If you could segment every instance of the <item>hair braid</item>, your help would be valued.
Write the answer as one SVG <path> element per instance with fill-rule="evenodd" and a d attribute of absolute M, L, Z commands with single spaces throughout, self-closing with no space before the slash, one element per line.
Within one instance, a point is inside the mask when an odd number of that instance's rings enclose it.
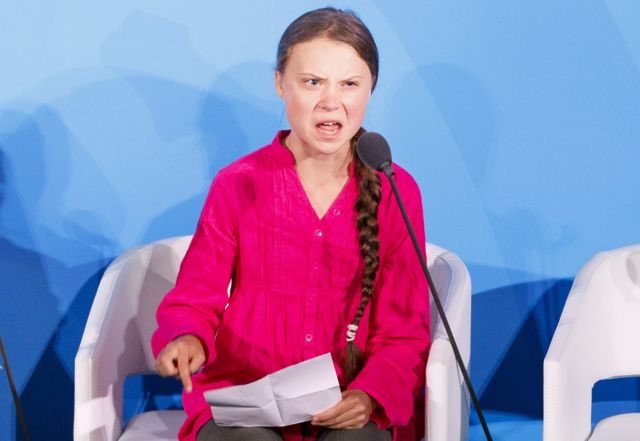
<path fill-rule="evenodd" d="M 364 362 L 364 356 L 354 342 L 355 334 L 365 310 L 366 306 L 373 294 L 374 283 L 379 265 L 379 250 L 377 214 L 381 195 L 380 188 L 380 179 L 378 174 L 365 165 L 355 154 L 355 147 L 359 138 L 365 131 L 361 128 L 351 140 L 351 149 L 354 154 L 355 170 L 358 181 L 358 197 L 355 204 L 355 209 L 358 214 L 356 225 L 359 235 L 360 253 L 364 261 L 364 271 L 362 283 L 362 300 L 349 327 L 348 335 L 349 335 L 344 365 L 344 369 L 347 383 L 350 383 L 361 369 Z"/>

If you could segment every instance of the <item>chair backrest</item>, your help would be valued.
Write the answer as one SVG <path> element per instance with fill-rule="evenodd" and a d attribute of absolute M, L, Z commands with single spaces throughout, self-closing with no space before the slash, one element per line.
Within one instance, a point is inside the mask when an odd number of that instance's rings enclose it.
<path fill-rule="evenodd" d="M 450 323 L 456 340 L 460 342 L 460 347 L 462 358 L 468 362 L 470 355 L 470 304 L 471 283 L 467 268 L 458 256 L 451 252 L 436 245 L 427 243 L 427 257 L 428 267 L 441 302 L 445 310 L 448 302 L 470 303 L 461 309 L 456 305 L 455 310 L 462 310 L 466 313 L 459 314 L 454 317 L 448 317 L 449 321 L 455 320 L 457 323 Z M 430 317 L 432 340 L 442 337 L 449 340 L 433 300 L 433 295 L 430 295 Z M 449 299 L 448 294 L 452 292 L 459 293 L 461 298 L 455 299 Z"/>
<path fill-rule="evenodd" d="M 137 258 L 145 269 L 138 274 L 140 278 L 137 282 L 137 296 L 130 292 L 133 303 L 131 306 L 135 312 L 137 330 L 145 357 L 147 370 L 155 372 L 155 362 L 150 345 L 151 337 L 157 326 L 155 315 L 159 304 L 167 292 L 174 286 L 181 263 L 191 240 L 191 236 L 182 236 L 159 241 L 140 248 Z"/>
<path fill-rule="evenodd" d="M 640 333 L 640 245 L 636 245 L 598 254 L 585 265 L 576 278 L 557 327 L 561 327 L 566 323 L 572 323 L 567 349 L 571 351 L 571 357 L 579 365 L 583 363 L 596 364 L 598 368 L 593 381 L 616 377 L 640 375 L 640 352 L 637 348 L 637 337 Z"/>
<path fill-rule="evenodd" d="M 130 250 L 111 263 L 102 278 L 95 297 L 76 359 L 92 359 L 92 353 L 102 352 L 100 345 L 119 343 L 109 349 L 113 356 L 118 358 L 118 362 L 103 368 L 103 375 L 111 381 L 120 381 L 125 377 L 133 374 L 155 372 L 155 362 L 150 346 L 151 336 L 156 327 L 155 313 L 160 302 L 164 296 L 174 285 L 181 262 L 192 236 L 183 236 L 160 241 L 138 247 Z M 109 338 L 99 338 L 99 333 L 107 333 Z M 117 326 L 106 322 L 117 320 Z"/>
<path fill-rule="evenodd" d="M 446 251 L 440 247 L 432 244 L 427 244 L 427 263 L 429 270 L 432 275 L 436 289 L 441 297 L 441 302 L 446 303 L 447 287 L 451 282 L 453 274 L 450 267 L 447 265 L 442 256 Z M 430 320 L 432 331 L 435 330 L 440 322 L 440 318 L 434 304 L 433 297 L 430 295 Z M 434 272 L 439 276 L 433 277 Z"/>

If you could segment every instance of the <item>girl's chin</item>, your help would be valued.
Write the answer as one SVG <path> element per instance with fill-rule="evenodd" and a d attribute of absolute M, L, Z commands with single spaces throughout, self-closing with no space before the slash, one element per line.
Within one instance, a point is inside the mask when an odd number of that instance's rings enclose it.
<path fill-rule="evenodd" d="M 292 132 L 293 139 L 290 138 L 286 145 L 295 149 L 296 145 L 310 153 L 313 151 L 325 155 L 331 155 L 339 152 L 344 148 L 349 148 L 350 138 L 346 133 L 344 127 L 340 127 L 335 133 L 330 133 L 322 132 L 317 128 L 313 131 L 306 133 L 306 136 L 300 137 L 298 133 Z"/>

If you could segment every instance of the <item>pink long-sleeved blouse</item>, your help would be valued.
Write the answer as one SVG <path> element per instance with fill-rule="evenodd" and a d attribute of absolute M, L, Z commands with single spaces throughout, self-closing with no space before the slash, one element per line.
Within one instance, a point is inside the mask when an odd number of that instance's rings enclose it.
<path fill-rule="evenodd" d="M 403 439 L 401 426 L 407 426 L 414 412 L 414 399 L 423 386 L 429 339 L 428 288 L 398 207 L 386 178 L 382 177 L 381 198 L 378 215 L 380 250 L 380 268 L 376 278 L 373 297 L 366 309 L 355 342 L 367 356 L 364 367 L 351 384 L 345 384 L 340 363 L 346 344 L 346 331 L 361 300 L 361 284 L 364 265 L 359 251 L 354 204 L 357 197 L 357 183 L 351 166 L 349 180 L 325 215 L 320 220 L 308 199 L 297 174 L 293 154 L 280 142 L 287 132 L 280 132 L 270 144 L 240 159 L 220 171 L 213 181 L 191 244 L 182 264 L 175 288 L 167 294 L 157 311 L 158 328 L 151 339 L 155 356 L 173 339 L 184 334 L 195 334 L 204 344 L 208 359 L 202 370 L 193 375 L 193 392 L 183 394 L 183 404 L 188 417 L 179 434 L 181 440 L 195 441 L 197 430 L 213 416 L 202 394 L 206 390 L 252 382 L 274 371 L 327 352 L 331 353 L 342 388 L 363 390 L 380 404 L 371 418 L 380 428 L 394 427 L 394 439 Z M 394 165 L 397 183 L 420 243 L 425 244 L 421 197 L 416 183 L 406 171 Z M 286 440 L 303 440 L 299 425 L 282 429 Z M 232 280 L 231 295 L 226 294 Z"/>

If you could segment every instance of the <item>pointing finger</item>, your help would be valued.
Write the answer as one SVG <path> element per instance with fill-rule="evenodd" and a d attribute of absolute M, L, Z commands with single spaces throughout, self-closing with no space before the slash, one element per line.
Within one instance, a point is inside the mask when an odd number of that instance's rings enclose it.
<path fill-rule="evenodd" d="M 188 353 L 184 352 L 179 354 L 177 362 L 178 366 L 178 372 L 183 385 L 187 393 L 190 393 L 192 390 L 191 375 L 189 368 L 189 358 Z"/>

